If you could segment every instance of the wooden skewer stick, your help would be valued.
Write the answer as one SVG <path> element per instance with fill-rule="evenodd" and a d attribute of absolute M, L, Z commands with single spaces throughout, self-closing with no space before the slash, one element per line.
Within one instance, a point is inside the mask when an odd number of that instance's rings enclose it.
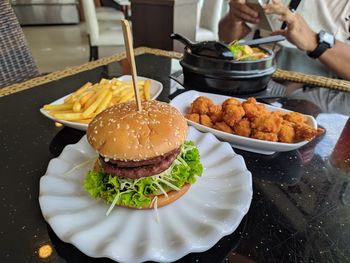
<path fill-rule="evenodd" d="M 131 67 L 132 79 L 133 85 L 137 108 L 137 111 L 141 111 L 142 109 L 140 96 L 138 87 L 137 86 L 137 73 L 134 54 L 132 36 L 129 23 L 128 20 L 123 19 L 125 20 L 121 20 L 121 24 L 122 26 L 125 45 L 127 58 Z"/>

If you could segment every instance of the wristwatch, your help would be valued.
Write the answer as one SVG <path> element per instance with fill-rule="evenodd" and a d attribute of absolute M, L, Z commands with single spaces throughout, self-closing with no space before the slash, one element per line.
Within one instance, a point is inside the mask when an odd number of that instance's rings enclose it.
<path fill-rule="evenodd" d="M 311 51 L 312 52 L 307 52 L 308 56 L 312 58 L 318 58 L 328 49 L 333 47 L 335 40 L 335 38 L 332 34 L 328 33 L 323 30 L 321 30 L 318 34 L 317 36 L 318 40 L 318 45 L 315 50 Z"/>

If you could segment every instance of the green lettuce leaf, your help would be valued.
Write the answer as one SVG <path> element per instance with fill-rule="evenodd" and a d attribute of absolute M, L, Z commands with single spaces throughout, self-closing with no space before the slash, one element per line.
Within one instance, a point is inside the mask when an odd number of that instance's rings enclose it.
<path fill-rule="evenodd" d="M 93 197 L 96 198 L 100 198 L 102 193 L 104 192 L 106 187 L 103 179 L 104 179 L 104 173 L 88 172 L 86 179 L 84 181 L 84 187 L 87 192 Z"/>
<path fill-rule="evenodd" d="M 182 187 L 184 184 L 189 183 L 193 184 L 196 180 L 196 176 L 202 176 L 203 168 L 200 162 L 200 157 L 198 149 L 192 141 L 187 141 L 181 146 L 181 151 L 172 165 L 165 171 L 159 174 L 152 176 L 134 180 L 110 175 L 102 172 L 89 171 L 84 181 L 84 189 L 94 198 L 101 198 L 107 203 L 112 203 L 116 199 L 115 203 L 118 205 L 122 205 L 136 208 L 140 208 L 146 205 L 150 205 L 152 201 L 150 196 L 159 194 L 165 191 L 175 190 Z"/>

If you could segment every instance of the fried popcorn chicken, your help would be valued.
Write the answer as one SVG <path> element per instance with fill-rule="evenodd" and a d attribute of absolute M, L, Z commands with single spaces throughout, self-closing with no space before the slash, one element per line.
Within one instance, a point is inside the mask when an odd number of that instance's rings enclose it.
<path fill-rule="evenodd" d="M 276 133 L 263 132 L 261 131 L 253 130 L 252 135 L 251 137 L 257 139 L 271 141 L 276 142 L 278 141 L 278 137 Z"/>
<path fill-rule="evenodd" d="M 301 114 L 297 112 L 289 112 L 291 113 L 284 114 L 283 117 L 284 120 L 298 124 L 301 124 L 305 122 L 306 121 L 305 117 Z"/>
<path fill-rule="evenodd" d="M 256 104 L 257 102 L 255 98 L 253 97 L 248 97 L 246 101 L 242 102 L 245 103 L 249 103 Z"/>
<path fill-rule="evenodd" d="M 227 105 L 224 109 L 223 119 L 226 123 L 227 124 L 232 127 L 238 122 L 242 119 L 245 114 L 245 112 L 242 106 L 240 105 L 236 105 L 230 104 L 232 105 Z"/>
<path fill-rule="evenodd" d="M 200 124 L 204 125 L 211 128 L 213 127 L 213 124 L 209 116 L 207 115 L 202 114 L 201 116 L 200 114 Z"/>
<path fill-rule="evenodd" d="M 281 125 L 283 120 L 281 116 L 276 112 L 265 112 L 265 113 L 253 119 L 251 123 L 251 127 L 259 131 L 271 133 L 278 133 L 281 127 Z"/>
<path fill-rule="evenodd" d="M 234 98 L 229 98 L 225 100 L 222 104 L 222 108 L 224 109 L 228 106 L 231 105 L 240 106 L 241 104 L 242 103 L 238 100 Z"/>
<path fill-rule="evenodd" d="M 294 125 L 296 141 L 301 141 L 306 140 L 310 141 L 311 140 L 316 136 L 320 134 L 321 131 L 318 131 L 318 129 L 314 129 L 314 128 L 305 123 L 300 124 L 298 123 Z M 322 128 L 321 130 L 323 130 Z"/>
<path fill-rule="evenodd" d="M 223 118 L 223 114 L 222 107 L 221 105 L 213 105 L 209 107 L 209 112 L 208 114 L 211 119 L 213 123 L 220 122 L 221 122 Z"/>
<path fill-rule="evenodd" d="M 235 134 L 247 137 L 249 137 L 251 133 L 250 121 L 246 118 L 242 118 L 234 127 L 234 132 Z"/>
<path fill-rule="evenodd" d="M 207 114 L 209 113 L 209 108 L 214 105 L 214 104 L 211 99 L 208 98 L 203 96 L 200 96 L 192 102 L 189 112 L 190 113 Z"/>
<path fill-rule="evenodd" d="M 325 129 L 321 128 L 317 128 L 317 136 L 318 136 L 324 133 L 325 131 Z"/>
<path fill-rule="evenodd" d="M 244 108 L 246 115 L 249 119 L 253 119 L 266 112 L 265 105 L 263 104 L 257 104 L 255 98 L 250 97 L 246 101 L 242 103 L 242 107 Z"/>
<path fill-rule="evenodd" d="M 281 127 L 281 128 L 278 134 L 278 139 L 280 142 L 289 143 L 294 143 L 295 141 L 295 136 L 294 123 L 286 121 L 283 121 Z"/>
<path fill-rule="evenodd" d="M 185 117 L 186 118 L 197 123 L 200 123 L 200 118 L 199 114 L 195 113 L 191 113 L 193 114 L 186 114 Z"/>
<path fill-rule="evenodd" d="M 224 122 L 216 122 L 214 126 L 212 127 L 214 128 L 221 131 L 229 133 L 233 133 L 233 131 L 230 126 L 229 126 Z"/>
<path fill-rule="evenodd" d="M 218 130 L 229 133 L 252 138 L 276 142 L 293 143 L 305 140 L 311 140 L 315 137 L 323 133 L 324 129 L 319 128 L 315 129 L 306 122 L 307 118 L 303 115 L 297 112 L 284 112 L 282 111 L 270 112 L 265 109 L 265 104 L 257 103 L 255 98 L 251 97 L 241 103 L 238 99 L 232 98 L 227 99 L 220 105 L 215 105 L 213 101 L 206 97 L 202 96 L 192 102 L 189 112 L 185 116 L 187 119 Z"/>

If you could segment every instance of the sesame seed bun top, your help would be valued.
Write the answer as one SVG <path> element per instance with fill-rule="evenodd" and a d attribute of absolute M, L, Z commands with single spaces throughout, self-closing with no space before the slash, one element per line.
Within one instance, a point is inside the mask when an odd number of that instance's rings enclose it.
<path fill-rule="evenodd" d="M 187 136 L 187 125 L 186 120 L 178 110 L 166 103 L 152 100 L 142 102 L 142 111 L 138 112 L 135 102 L 122 103 L 109 108 L 97 115 L 90 123 L 87 130 L 87 139 L 91 146 L 99 152 L 103 156 L 110 159 L 129 161 L 131 160 L 136 161 L 147 159 L 162 155 L 179 147 L 183 144 Z"/>

